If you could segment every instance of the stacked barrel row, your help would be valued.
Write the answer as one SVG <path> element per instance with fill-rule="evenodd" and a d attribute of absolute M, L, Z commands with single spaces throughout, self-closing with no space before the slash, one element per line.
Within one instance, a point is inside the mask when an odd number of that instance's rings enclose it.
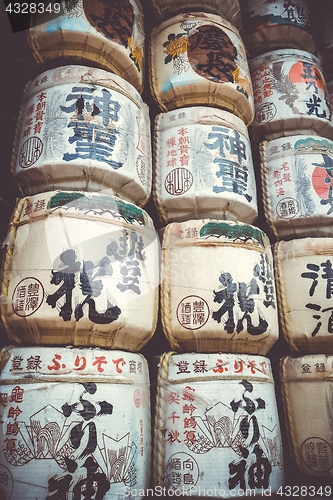
<path fill-rule="evenodd" d="M 140 95 L 144 85 L 144 31 L 142 6 L 135 0 L 119 2 L 61 2 L 61 11 L 35 16 L 28 32 L 28 39 L 38 64 L 38 74 L 25 88 L 13 148 L 12 175 L 22 197 L 14 209 L 6 241 L 1 278 L 1 319 L 9 339 L 21 347 L 6 347 L 1 354 L 1 459 L 2 491 L 10 500 L 65 498 L 121 498 L 133 489 L 147 490 L 150 483 L 151 443 L 149 374 L 147 360 L 137 352 L 153 335 L 157 323 L 159 272 L 159 245 L 152 220 L 143 208 L 149 198 L 151 189 L 151 149 L 149 112 Z"/>
<path fill-rule="evenodd" d="M 256 110 L 253 125 L 253 145 L 259 143 L 264 212 L 273 240 L 279 240 L 274 246 L 275 273 L 281 329 L 292 354 L 280 359 L 280 378 L 284 416 L 290 451 L 296 471 L 300 472 L 299 484 L 316 484 L 318 491 L 325 486 L 325 494 L 331 494 L 330 484 L 333 462 L 333 445 L 331 433 L 331 398 L 332 386 L 331 379 L 333 344 L 332 338 L 331 293 L 330 283 L 332 246 L 332 199 L 331 172 L 333 157 L 333 127 L 330 88 L 332 76 L 332 30 L 323 29 L 333 12 L 332 8 L 319 3 L 314 18 L 318 25 L 311 24 L 311 12 L 306 2 L 274 2 L 270 4 L 248 0 L 244 12 L 245 29 L 252 57 L 250 63 Z M 311 497 L 311 492 L 305 488 L 302 495 Z M 267 46 L 275 49 L 265 53 Z"/>
<path fill-rule="evenodd" d="M 265 356 L 278 338 L 278 323 L 273 264 L 269 240 L 262 230 L 254 226 L 258 216 L 256 185 L 248 127 L 254 119 L 253 91 L 245 46 L 240 35 L 240 10 L 238 2 L 207 2 L 203 5 L 193 2 L 152 2 L 160 22 L 152 31 L 150 45 L 150 87 L 162 113 L 156 117 L 154 130 L 153 197 L 161 223 L 167 225 L 161 229 L 162 244 L 161 315 L 163 330 L 176 353 L 165 353 L 160 360 L 157 388 L 154 439 L 154 484 L 187 495 L 224 497 L 229 495 L 242 496 L 248 488 L 260 495 L 277 492 L 283 484 L 283 453 L 270 360 Z"/>

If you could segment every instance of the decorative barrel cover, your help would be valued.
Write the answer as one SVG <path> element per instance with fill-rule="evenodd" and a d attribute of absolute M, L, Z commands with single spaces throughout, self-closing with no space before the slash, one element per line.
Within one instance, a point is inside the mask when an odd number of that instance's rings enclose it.
<path fill-rule="evenodd" d="M 154 138 L 154 184 L 153 193 L 155 204 L 161 221 L 165 223 L 196 218 L 210 218 L 236 220 L 248 223 L 254 223 L 258 216 L 255 179 L 250 142 L 247 129 L 243 121 L 231 113 L 214 108 L 196 106 L 162 114 L 156 116 Z"/>
<path fill-rule="evenodd" d="M 306 237 L 333 236 L 333 141 L 323 137 L 302 135 L 295 135 L 262 142 L 260 146 L 261 170 L 263 193 L 264 213 L 271 230 L 277 239 Z"/>
<path fill-rule="evenodd" d="M 265 139 L 269 140 L 297 133 L 313 135 L 318 135 L 332 139 L 333 133 L 332 107 L 321 68 L 319 59 L 307 52 L 293 49 L 282 49 L 268 52 L 249 61 L 254 94 L 255 110 L 255 116 L 252 126 L 255 133 Z"/>
<path fill-rule="evenodd" d="M 67 192 L 55 191 L 24 198 L 19 201 L 12 218 L 2 272 L 1 318 L 10 338 L 19 343 L 58 345 L 68 344 L 138 350 L 145 344 L 154 333 L 157 319 L 159 272 L 159 246 L 152 220 L 142 209 L 118 199 L 97 193 Z"/>
<path fill-rule="evenodd" d="M 5 500 L 42 500 L 54 498 L 89 498 L 95 498 L 111 500 L 134 488 L 143 490 L 149 486 L 151 443 L 149 381 L 147 362 L 142 355 L 117 351 L 105 351 L 97 349 L 42 348 L 16 348 L 10 347 L 2 351 L 0 386 L 1 405 L 0 413 L 2 422 L 0 434 L 1 449 L 0 454 L 1 490 Z"/>
<path fill-rule="evenodd" d="M 252 57 L 261 53 L 276 49 L 287 48 L 293 48 L 315 53 L 316 49 L 316 43 L 313 35 L 312 18 L 310 9 L 306 0 L 299 0 L 295 2 L 279 0 L 243 0 L 242 7 L 243 22 L 246 45 Z"/>
<path fill-rule="evenodd" d="M 302 475 L 321 478 L 333 477 L 333 442 L 332 437 L 333 409 L 333 357 L 321 354 L 293 358 L 289 356 L 280 360 L 280 370 L 281 388 L 283 400 L 284 417 L 286 425 L 290 451 L 295 465 Z M 326 497 L 331 496 L 332 491 L 328 487 L 322 488 Z"/>
<path fill-rule="evenodd" d="M 207 13 L 217 14 L 221 16 L 233 25 L 240 31 L 241 25 L 241 12 L 239 2 L 239 0 L 225 0 L 222 2 L 219 0 L 205 0 L 201 1 L 195 0 L 150 0 L 156 15 L 161 21 L 169 18 L 177 14 L 184 13 L 188 11 L 203 11 Z"/>
<path fill-rule="evenodd" d="M 251 80 L 246 53 L 244 45 L 236 28 L 219 16 L 200 12 L 187 14 L 180 14 L 164 22 L 152 30 L 150 41 L 150 82 L 151 92 L 162 111 L 167 111 L 190 105 L 198 105 L 218 107 L 230 111 L 239 117 L 248 125 L 253 121 L 254 109 Z"/>
<path fill-rule="evenodd" d="M 41 74 L 27 85 L 23 96 L 21 111 L 15 137 L 12 164 L 12 175 L 23 196 L 57 189 L 94 191 L 109 190 L 113 194 L 133 202 L 140 206 L 144 205 L 150 196 L 151 186 L 151 153 L 149 112 L 140 95 L 130 84 L 121 78 L 103 70 L 79 66 L 65 66 Z"/>
<path fill-rule="evenodd" d="M 119 0 L 115 1 L 103 0 L 77 0 L 73 2 L 61 0 L 61 10 L 57 15 L 55 8 L 53 13 L 47 9 L 34 15 L 31 20 L 31 24 L 27 34 L 29 43 L 38 64 L 42 65 L 49 61 L 64 59 L 80 64 L 91 64 L 121 76 L 128 81 L 142 94 L 144 84 L 144 45 L 145 39 L 143 13 L 140 0 Z"/>
<path fill-rule="evenodd" d="M 285 337 L 294 352 L 313 353 L 333 353 L 333 309 L 332 304 L 333 290 L 331 284 L 333 273 L 332 267 L 333 259 L 333 238 L 306 238 L 297 240 L 281 241 L 275 245 L 274 258 L 276 273 L 276 282 L 281 326 Z"/>
<path fill-rule="evenodd" d="M 282 443 L 270 362 L 266 357 L 224 353 L 206 354 L 187 353 L 176 355 L 168 352 L 161 358 L 158 378 L 154 438 L 154 477 L 155 487 L 165 487 L 169 497 L 182 495 L 197 498 L 215 497 L 219 498 L 240 497 L 247 494 L 262 496 L 264 490 L 266 496 L 273 495 L 284 482 Z"/>
<path fill-rule="evenodd" d="M 257 354 L 266 354 L 278 338 L 278 320 L 272 255 L 268 238 L 261 230 L 256 227 L 237 222 L 212 220 L 192 220 L 185 222 L 168 224 L 163 235 L 162 252 L 164 273 L 161 284 L 161 315 L 164 331 L 173 349 L 179 351 L 214 352 L 218 351 Z"/>

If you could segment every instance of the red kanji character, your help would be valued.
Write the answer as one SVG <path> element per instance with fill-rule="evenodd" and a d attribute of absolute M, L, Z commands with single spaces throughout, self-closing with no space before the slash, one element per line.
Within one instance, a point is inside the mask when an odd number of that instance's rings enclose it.
<path fill-rule="evenodd" d="M 175 419 L 179 419 L 180 417 L 176 415 L 176 414 L 175 410 L 168 418 L 168 419 L 172 419 L 173 420 L 173 424 L 175 423 Z"/>
<path fill-rule="evenodd" d="M 8 394 L 6 393 L 0 393 L 0 404 L 5 407 L 6 407 L 6 405 L 8 401 Z"/>
<path fill-rule="evenodd" d="M 252 361 L 249 361 L 247 368 L 250 368 L 251 369 L 251 373 L 253 374 L 257 373 L 255 371 L 256 363 L 253 359 Z"/>
<path fill-rule="evenodd" d="M 74 368 L 74 370 L 84 370 L 86 367 L 86 359 L 83 355 L 81 358 L 78 354 L 77 356 L 74 363 L 77 368 Z M 80 366 L 80 363 L 82 359 L 82 366 Z M 99 371 L 104 371 L 102 370 L 101 370 L 98 368 Z M 92 363 L 95 364 L 97 363 Z"/>
<path fill-rule="evenodd" d="M 184 413 L 188 413 L 192 416 L 193 413 L 196 408 L 194 405 L 190 404 L 191 405 L 184 404 L 183 407 L 183 415 Z"/>
<path fill-rule="evenodd" d="M 31 131 L 31 127 L 29 127 L 24 131 L 23 136 L 24 137 L 28 137 Z"/>
<path fill-rule="evenodd" d="M 222 373 L 225 371 L 223 370 L 228 371 L 226 367 L 225 369 L 223 366 L 223 362 L 220 358 L 219 360 L 218 358 L 216 368 L 213 369 L 213 372 L 216 373 Z"/>
<path fill-rule="evenodd" d="M 42 100 L 46 98 L 46 94 L 45 92 L 41 92 L 37 97 L 37 100 L 40 102 L 44 101 Z"/>
<path fill-rule="evenodd" d="M 12 402 L 20 403 L 24 400 L 23 399 L 24 390 L 22 389 L 18 386 L 17 386 L 13 388 L 12 391 L 11 395 L 9 397 L 9 401 Z"/>
<path fill-rule="evenodd" d="M 126 363 L 123 358 L 119 358 L 121 359 L 113 360 L 112 360 L 115 365 L 116 365 L 116 369 L 118 373 L 122 373 L 122 369 L 120 368 L 119 367 L 119 363 L 121 363 L 123 367 Z"/>
<path fill-rule="evenodd" d="M 273 172 L 273 178 L 275 178 L 280 179 L 281 175 L 281 173 L 277 170 Z"/>
<path fill-rule="evenodd" d="M 181 399 L 185 400 L 194 401 L 195 399 L 195 394 L 194 396 L 195 389 L 193 389 L 189 386 L 186 386 L 183 391 L 183 398 Z"/>
<path fill-rule="evenodd" d="M 34 109 L 34 104 L 32 104 L 32 105 L 28 107 L 27 112 L 28 116 L 29 116 L 33 113 Z"/>
<path fill-rule="evenodd" d="M 41 130 L 43 123 L 41 122 L 39 122 L 35 124 L 34 127 L 34 134 L 42 132 L 41 131 Z"/>
<path fill-rule="evenodd" d="M 241 361 L 238 362 L 236 359 L 234 365 L 235 373 L 241 373 L 243 370 L 243 362 Z"/>
<path fill-rule="evenodd" d="M 19 427 L 17 422 L 16 422 L 12 424 L 11 423 L 7 423 L 6 435 L 17 435 L 19 431 Z"/>
<path fill-rule="evenodd" d="M 283 188 L 279 188 L 276 193 L 278 198 L 280 196 L 282 195 L 285 195 L 285 192 Z"/>
<path fill-rule="evenodd" d="M 188 130 L 186 128 L 182 127 L 178 130 L 178 134 L 182 136 L 185 136 L 183 135 L 188 134 Z"/>
<path fill-rule="evenodd" d="M 186 444 L 193 443 L 197 440 L 196 439 L 195 431 L 185 431 L 184 434 L 186 435 L 185 440 L 184 440 Z"/>
<path fill-rule="evenodd" d="M 57 354 L 56 354 L 53 360 L 52 360 L 54 364 L 53 366 L 48 366 L 47 368 L 50 370 L 59 370 L 61 367 L 60 363 L 56 360 L 60 360 L 61 358 L 61 356 Z"/>
<path fill-rule="evenodd" d="M 267 373 L 266 370 L 266 366 L 267 366 L 265 361 L 258 364 L 262 367 L 262 371 L 265 375 Z"/>
<path fill-rule="evenodd" d="M 168 403 L 170 404 L 174 403 L 179 404 L 180 400 L 180 397 L 178 393 L 174 392 L 170 392 L 169 394 L 168 392 Z"/>
<path fill-rule="evenodd" d="M 168 439 L 167 439 L 170 443 L 171 444 L 177 441 L 180 443 L 182 442 L 178 439 L 179 436 L 179 432 L 175 430 L 171 430 L 173 431 L 169 431 L 168 435 Z"/>
<path fill-rule="evenodd" d="M 93 366 L 98 365 L 97 368 L 97 369 L 100 373 L 104 372 L 104 369 L 102 368 L 102 364 L 107 364 L 107 360 L 106 360 L 105 356 L 96 356 L 94 363 L 93 361 Z"/>
<path fill-rule="evenodd" d="M 195 418 L 191 416 L 190 418 L 184 418 L 184 428 L 188 428 L 190 427 L 195 428 L 196 426 L 196 422 Z"/>
<path fill-rule="evenodd" d="M 16 421 L 17 418 L 22 411 L 17 407 L 16 408 L 10 407 L 8 411 L 8 418 L 12 418 Z"/>
<path fill-rule="evenodd" d="M 15 443 L 16 439 L 12 438 L 7 438 L 3 441 L 6 443 L 6 450 L 7 450 L 11 451 L 16 449 L 15 447 Z"/>

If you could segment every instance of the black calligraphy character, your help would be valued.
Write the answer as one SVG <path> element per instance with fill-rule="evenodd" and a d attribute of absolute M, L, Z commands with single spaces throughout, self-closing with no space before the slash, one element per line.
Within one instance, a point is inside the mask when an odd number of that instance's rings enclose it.
<path fill-rule="evenodd" d="M 67 494 L 72 480 L 72 473 L 74 473 L 77 468 L 77 465 L 75 461 L 71 459 L 64 455 L 64 459 L 68 472 L 71 473 L 63 477 L 59 476 L 54 476 L 48 480 L 48 492 L 51 494 L 47 496 L 45 500 L 67 500 L 68 498 Z"/>
<path fill-rule="evenodd" d="M 305 272 L 301 274 L 302 279 L 303 278 L 308 278 L 313 280 L 313 282 L 309 291 L 309 296 L 313 296 L 315 289 L 318 284 L 318 272 L 320 268 L 319 265 L 309 263 L 308 265 L 307 263 L 307 269 L 312 272 Z"/>
<path fill-rule="evenodd" d="M 54 309 L 58 300 L 65 294 L 65 303 L 60 309 L 59 316 L 63 318 L 64 321 L 70 321 L 72 313 L 72 293 L 75 286 L 75 273 L 79 271 L 80 267 L 80 263 L 76 261 L 76 255 L 73 249 L 69 249 L 61 253 L 60 259 L 66 268 L 60 271 L 51 271 L 53 277 L 49 283 L 57 285 L 62 284 L 59 289 L 54 294 L 47 296 L 46 302 Z"/>
<path fill-rule="evenodd" d="M 99 467 L 98 463 L 92 457 L 88 457 L 85 461 L 82 467 L 86 468 L 87 472 L 87 477 L 77 482 L 73 489 L 73 500 L 81 500 L 82 497 L 85 500 L 103 500 L 107 492 L 110 488 L 110 483 L 104 473 L 98 471 Z"/>
<path fill-rule="evenodd" d="M 86 447 L 81 454 L 79 458 L 83 458 L 93 453 L 97 446 L 97 434 L 95 422 L 89 422 L 96 416 L 107 415 L 111 415 L 113 410 L 113 405 L 105 401 L 97 403 L 100 407 L 98 414 L 95 405 L 82 397 L 87 393 L 92 395 L 96 393 L 97 387 L 95 383 L 82 383 L 85 389 L 79 398 L 80 402 L 70 405 L 66 402 L 62 407 L 63 415 L 67 418 L 74 412 L 80 415 L 83 419 L 83 421 L 73 427 L 70 432 L 70 441 L 73 448 L 78 449 L 81 443 L 82 438 L 87 428 L 89 433 L 88 442 Z M 84 421 L 88 422 L 86 426 L 83 428 Z"/>
<path fill-rule="evenodd" d="M 230 490 L 232 490 L 238 485 L 241 490 L 245 491 L 246 489 L 245 477 L 246 461 L 245 459 L 249 456 L 249 451 L 242 446 L 239 446 L 239 449 L 242 455 L 243 459 L 238 462 L 232 461 L 229 465 L 229 470 L 230 476 L 234 476 L 228 479 L 228 485 Z"/>
<path fill-rule="evenodd" d="M 118 306 L 114 305 L 107 299 L 107 309 L 103 314 L 96 311 L 95 299 L 100 295 L 103 288 L 102 280 L 96 280 L 97 277 L 107 275 L 112 277 L 113 271 L 109 258 L 105 257 L 96 266 L 90 261 L 83 261 L 82 271 L 80 274 L 80 284 L 82 292 L 86 297 L 82 303 L 77 304 L 75 311 L 75 317 L 77 321 L 83 316 L 83 308 L 85 304 L 88 304 L 88 316 L 90 320 L 97 324 L 108 324 L 116 320 L 121 313 L 121 311 Z M 96 267 L 98 269 L 95 274 L 94 271 Z"/>
<path fill-rule="evenodd" d="M 255 306 L 254 299 L 250 296 L 254 294 L 259 294 L 259 287 L 255 279 L 256 278 L 252 278 L 249 285 L 243 282 L 239 283 L 238 298 L 239 303 L 241 309 L 244 314 L 242 318 L 237 321 L 237 334 L 243 330 L 243 320 L 245 319 L 247 322 L 247 330 L 250 335 L 260 335 L 266 331 L 268 326 L 267 321 L 262 318 L 259 313 L 259 322 L 258 326 L 253 326 L 250 314 L 255 310 Z"/>
<path fill-rule="evenodd" d="M 248 482 L 251 489 L 258 488 L 268 488 L 269 483 L 269 479 L 272 469 L 272 467 L 269 461 L 266 457 L 263 457 L 263 451 L 257 443 L 254 448 L 252 453 L 256 454 L 256 462 L 250 466 L 248 473 L 249 478 Z"/>
<path fill-rule="evenodd" d="M 326 113 L 325 109 L 321 114 L 319 114 L 319 110 L 321 99 L 315 94 L 313 94 L 312 98 L 309 99 L 309 102 L 305 102 L 308 108 L 307 114 L 310 115 L 314 114 L 318 117 L 320 118 L 324 118 L 326 117 Z"/>
<path fill-rule="evenodd" d="M 220 282 L 224 288 L 216 293 L 215 289 L 213 292 L 215 296 L 213 301 L 222 304 L 223 303 L 222 307 L 219 310 L 212 313 L 212 318 L 219 323 L 220 323 L 223 315 L 228 311 L 228 318 L 225 324 L 225 326 L 227 333 L 233 333 L 235 328 L 234 315 L 233 309 L 235 304 L 234 298 L 234 294 L 237 289 L 237 284 L 233 283 L 233 279 L 230 273 L 226 272 L 221 274 L 219 278 Z"/>

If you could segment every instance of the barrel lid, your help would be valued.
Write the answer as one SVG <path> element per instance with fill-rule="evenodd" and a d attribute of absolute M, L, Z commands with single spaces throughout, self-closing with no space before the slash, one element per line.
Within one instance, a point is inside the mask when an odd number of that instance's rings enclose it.
<path fill-rule="evenodd" d="M 304 51 L 296 49 L 289 48 L 287 49 L 282 49 L 270 51 L 253 58 L 249 60 L 249 64 L 250 72 L 252 73 L 262 67 L 273 62 L 277 62 L 281 61 L 284 62 L 290 59 L 295 60 L 295 59 L 311 63 L 321 68 L 321 63 L 319 59 L 311 53 Z"/>
<path fill-rule="evenodd" d="M 161 131 L 177 127 L 189 125 L 205 125 L 224 126 L 236 130 L 243 135 L 249 140 L 248 130 L 242 119 L 230 112 L 216 108 L 201 106 L 193 106 L 179 109 L 158 114 L 155 120 L 156 127 Z M 177 117 L 177 120 L 172 119 L 176 113 Z"/>
<path fill-rule="evenodd" d="M 151 34 L 151 38 L 153 39 L 157 36 L 163 31 L 168 29 L 171 26 L 175 24 L 180 24 L 186 21 L 188 25 L 188 23 L 192 21 L 198 21 L 204 24 L 209 23 L 213 23 L 219 25 L 224 28 L 229 29 L 239 36 L 239 33 L 236 27 L 234 26 L 228 21 L 222 17 L 216 14 L 212 14 L 204 12 L 189 12 L 187 13 L 181 13 L 166 20 L 157 26 L 154 27 Z"/>
<path fill-rule="evenodd" d="M 285 383 L 295 381 L 300 381 L 305 382 L 311 380 L 326 380 L 332 382 L 333 380 L 333 356 L 324 354 L 314 354 L 312 355 L 307 355 L 300 357 L 287 356 L 280 360 L 280 378 L 282 383 Z"/>
<path fill-rule="evenodd" d="M 294 262 L 294 258 L 299 258 L 304 256 L 317 255 L 333 255 L 333 238 L 328 237 L 322 238 L 313 238 L 310 237 L 306 238 L 302 238 L 286 241 L 281 241 L 275 244 L 274 249 L 274 262 L 285 261 L 290 261 Z"/>
<path fill-rule="evenodd" d="M 43 72 L 34 79 L 27 83 L 23 96 L 23 100 L 28 100 L 37 93 L 62 84 L 74 84 L 95 85 L 110 88 L 123 94 L 135 102 L 136 105 L 140 107 L 144 105 L 143 101 L 140 94 L 130 83 L 119 76 L 110 72 L 100 69 L 77 65 L 67 65 Z"/>
<path fill-rule="evenodd" d="M 59 381 L 72 383 L 76 382 L 80 383 L 90 381 L 127 384 L 149 384 L 149 376 L 147 360 L 141 354 L 115 350 L 104 350 L 96 348 L 47 347 L 20 347 L 10 346 L 3 349 L 0 354 L 0 384 L 9 384 L 55 382 Z"/>
<path fill-rule="evenodd" d="M 23 198 L 18 203 L 15 210 L 12 222 L 14 224 L 20 224 L 34 221 L 53 214 L 64 216 L 71 216 L 86 219 L 95 219 L 104 222 L 108 222 L 140 227 L 145 227 L 149 229 L 154 230 L 153 222 L 151 218 L 142 208 L 113 196 L 98 192 L 64 191 L 57 190 Z"/>
<path fill-rule="evenodd" d="M 189 245 L 226 246 L 230 245 L 249 248 L 257 250 L 261 252 L 265 251 L 270 245 L 269 239 L 265 233 L 260 229 L 254 226 L 239 222 L 208 219 L 202 220 L 191 220 L 183 222 L 176 222 L 169 224 L 166 228 L 163 236 L 162 249 L 167 249 L 171 246 L 191 246 Z"/>
<path fill-rule="evenodd" d="M 161 356 L 160 363 L 160 375 L 163 379 L 167 379 L 169 383 L 177 384 L 182 383 L 221 380 L 233 380 L 244 379 L 249 380 L 253 379 L 273 383 L 273 378 L 270 360 L 263 356 L 241 354 L 219 353 L 189 353 L 177 354 L 170 352 Z"/>

